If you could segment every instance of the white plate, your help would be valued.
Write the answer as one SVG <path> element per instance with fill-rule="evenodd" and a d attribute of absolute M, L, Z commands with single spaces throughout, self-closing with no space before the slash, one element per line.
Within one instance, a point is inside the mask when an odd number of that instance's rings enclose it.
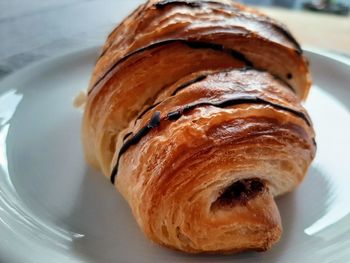
<path fill-rule="evenodd" d="M 249 252 L 237 255 L 223 256 L 193 256 L 171 251 L 147 241 L 139 230 L 126 203 L 109 182 L 98 172 L 91 169 L 84 163 L 80 141 L 80 126 L 82 113 L 72 107 L 72 100 L 79 90 L 86 88 L 98 48 L 92 48 L 49 60 L 23 70 L 0 82 L 0 262 L 61 262 L 181 262 L 318 262 L 350 262 L 350 176 L 349 172 L 350 150 L 350 62 L 312 51 L 306 52 L 311 61 L 315 85 L 306 104 L 313 119 L 317 133 L 318 153 L 306 179 L 298 190 L 279 199 L 278 203 L 283 221 L 284 233 L 281 242 L 270 251 L 265 253 Z"/>

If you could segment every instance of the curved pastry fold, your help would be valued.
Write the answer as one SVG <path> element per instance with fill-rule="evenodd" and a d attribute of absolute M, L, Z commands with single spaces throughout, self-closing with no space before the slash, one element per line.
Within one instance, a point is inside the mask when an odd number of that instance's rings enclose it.
<path fill-rule="evenodd" d="M 83 138 L 85 154 L 91 164 L 100 168 L 111 180 L 129 204 L 140 227 L 151 240 L 168 247 L 192 253 L 207 252 L 237 252 L 245 250 L 267 250 L 280 239 L 282 231 L 281 221 L 274 198 L 295 189 L 303 179 L 316 152 L 315 135 L 310 118 L 300 102 L 307 95 L 310 84 L 307 63 L 298 44 L 286 29 L 277 22 L 253 10 L 230 1 L 199 1 L 151 0 L 140 7 L 115 29 L 110 35 L 94 70 L 83 120 Z"/>
<path fill-rule="evenodd" d="M 281 78 L 295 88 L 300 98 L 305 99 L 311 83 L 308 72 L 307 62 L 301 54 L 300 46 L 285 27 L 276 21 L 232 1 L 155 1 L 149 1 L 132 14 L 111 33 L 105 45 L 104 50 L 95 68 L 91 83 L 92 89 L 106 72 L 116 64 L 114 63 L 128 54 L 156 43 L 177 39 L 217 44 L 240 52 L 253 63 L 255 68 L 266 70 Z"/>

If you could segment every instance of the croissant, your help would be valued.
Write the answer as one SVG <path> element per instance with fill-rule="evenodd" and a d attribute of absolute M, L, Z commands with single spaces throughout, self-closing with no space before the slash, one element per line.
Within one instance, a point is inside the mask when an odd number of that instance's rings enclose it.
<path fill-rule="evenodd" d="M 283 25 L 257 11 L 229 0 L 196 1 L 164 0 L 150 0 L 138 8 L 109 35 L 93 71 L 84 112 L 82 135 L 85 155 L 88 162 L 102 171 L 112 182 L 128 203 L 138 224 L 146 236 L 153 241 L 167 247 L 191 253 L 224 253 L 248 250 L 264 251 L 270 248 L 279 240 L 282 233 L 281 219 L 274 198 L 293 190 L 301 183 L 315 155 L 316 149 L 315 135 L 310 117 L 301 104 L 307 96 L 311 83 L 307 62 L 298 43 Z"/>

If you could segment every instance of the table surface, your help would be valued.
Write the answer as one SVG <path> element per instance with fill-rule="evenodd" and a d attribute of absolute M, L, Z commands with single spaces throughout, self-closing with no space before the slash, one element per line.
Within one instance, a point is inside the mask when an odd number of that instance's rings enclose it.
<path fill-rule="evenodd" d="M 41 59 L 80 49 L 103 44 L 106 36 L 118 22 L 136 7 L 143 0 L 52 0 L 48 1 L 34 0 L 0 0 L 0 78 Z M 284 22 L 296 36 L 302 45 L 317 47 L 344 53 L 350 53 L 350 18 L 311 13 L 303 11 L 292 11 L 284 9 L 270 8 L 262 8 L 266 13 Z"/>
<path fill-rule="evenodd" d="M 316 13 L 298 10 L 292 11 L 287 9 L 275 8 L 259 8 L 264 12 L 269 15 L 286 24 L 291 31 L 301 43 L 303 45 L 326 49 L 350 55 L 350 17 L 348 17 Z"/>

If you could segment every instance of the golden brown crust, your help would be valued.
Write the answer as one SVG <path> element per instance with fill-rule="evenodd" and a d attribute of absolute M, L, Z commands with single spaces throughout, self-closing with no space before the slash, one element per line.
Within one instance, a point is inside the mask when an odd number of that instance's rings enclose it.
<path fill-rule="evenodd" d="M 86 109 L 85 115 L 83 136 L 88 138 L 100 136 L 97 140 L 98 144 L 87 143 L 85 152 L 90 162 L 99 163 L 105 174 L 109 174 L 110 162 L 112 156 L 104 160 L 92 161 L 94 159 L 93 154 L 97 152 L 104 152 L 111 142 L 111 137 L 126 128 L 132 118 L 136 117 L 145 104 L 152 104 L 158 93 L 181 78 L 193 72 L 210 69 L 211 70 L 224 69 L 230 67 L 244 67 L 245 64 L 227 53 L 215 50 L 211 48 L 193 48 L 182 42 L 175 41 L 149 49 L 134 55 L 125 60 L 111 71 L 111 77 L 100 82 L 98 86 L 90 94 Z"/>
<path fill-rule="evenodd" d="M 306 96 L 310 84 L 306 59 L 300 54 L 298 45 L 282 25 L 258 12 L 228 0 L 206 1 L 151 0 L 140 7 L 115 29 L 110 35 L 94 70 L 84 115 L 82 136 L 86 158 L 93 165 L 100 168 L 106 177 L 111 178 L 130 206 L 140 228 L 153 241 L 170 248 L 191 253 L 229 253 L 250 250 L 265 251 L 278 241 L 282 232 L 280 216 L 273 198 L 293 190 L 301 183 L 315 154 L 316 148 L 312 123 L 300 100 Z"/>
<path fill-rule="evenodd" d="M 237 4 L 232 4 L 232 1 L 174 1 L 178 3 L 201 3 L 196 5 L 177 4 L 173 5 L 167 5 L 163 8 L 157 8 L 157 2 L 175 2 L 173 1 L 150 1 L 127 19 L 107 40 L 103 55 L 98 61 L 91 82 L 91 89 L 103 77 L 106 72 L 112 68 L 115 62 L 138 49 L 146 47 L 154 43 L 170 40 L 179 39 L 213 43 L 222 45 L 240 52 L 253 62 L 255 68 L 267 70 L 289 83 L 296 89 L 301 98 L 306 98 L 310 84 L 306 59 L 300 55 L 299 47 L 284 26 L 261 14 Z"/>

